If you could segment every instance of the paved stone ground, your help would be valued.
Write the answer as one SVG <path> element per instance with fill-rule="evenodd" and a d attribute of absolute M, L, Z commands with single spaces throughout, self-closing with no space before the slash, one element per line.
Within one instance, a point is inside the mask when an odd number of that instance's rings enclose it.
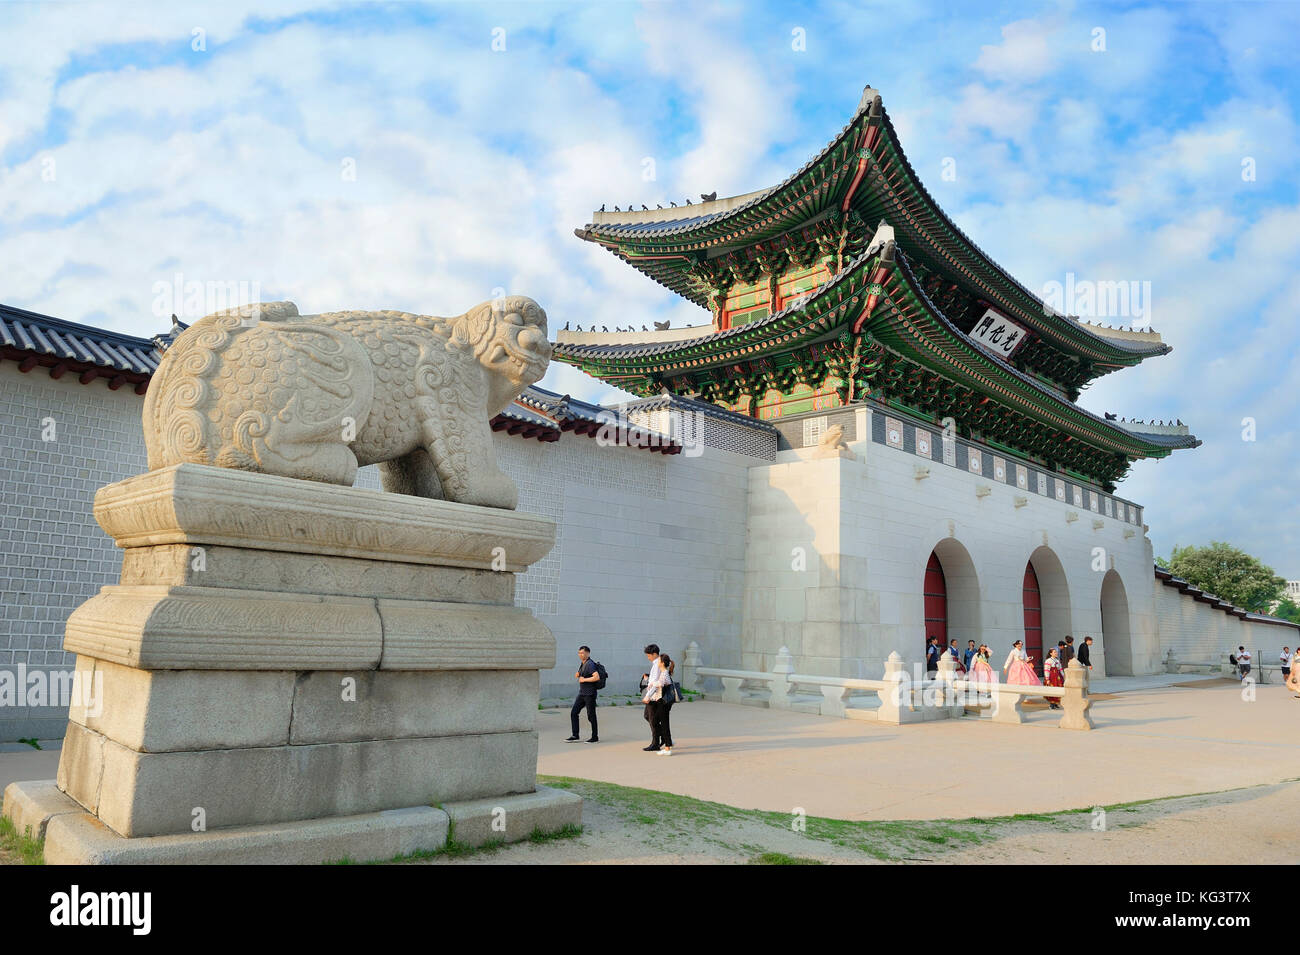
<path fill-rule="evenodd" d="M 1282 686 L 1257 686 L 1255 702 L 1244 702 L 1238 684 L 1213 682 L 1201 688 L 1165 687 L 1122 692 L 1093 706 L 1096 731 L 1063 731 L 1055 726 L 1059 713 L 1043 708 L 1026 710 L 1026 725 L 1006 726 L 968 718 L 897 726 L 706 702 L 675 705 L 671 718 L 677 747 L 669 759 L 641 751 L 649 736 L 638 707 L 600 708 L 602 744 L 568 743 L 568 712 L 539 711 L 540 773 L 586 778 L 666 791 L 741 807 L 787 812 L 798 806 L 813 815 L 842 819 L 931 819 L 1040 813 L 1277 782 L 1300 775 L 1300 702 Z"/>
<path fill-rule="evenodd" d="M 639 707 L 601 707 L 601 744 L 569 743 L 567 710 L 539 710 L 540 773 L 577 779 L 568 785 L 585 796 L 584 834 L 575 840 L 516 846 L 456 860 L 455 864 L 655 861 L 744 862 L 765 850 L 824 861 L 1034 862 L 1052 851 L 1054 860 L 1083 863 L 1295 863 L 1300 852 L 1281 823 L 1300 816 L 1300 701 L 1280 686 L 1260 686 L 1249 703 L 1236 683 L 1181 679 L 1185 686 L 1104 687 L 1115 695 L 1094 704 L 1095 732 L 1060 731 L 1053 711 L 1032 708 L 1021 727 L 968 719 L 897 727 L 708 702 L 678 704 L 672 715 L 678 747 L 670 758 L 642 752 L 648 734 Z M 0 787 L 16 779 L 53 778 L 58 752 L 0 752 Z M 801 835 L 784 824 L 796 806 L 811 816 L 860 822 Z M 1160 801 L 1109 812 L 1105 832 L 1092 829 L 1090 813 L 1065 812 L 1141 800 Z M 658 792 L 638 794 L 577 780 L 604 781 Z M 728 807 L 774 813 L 738 813 Z"/>

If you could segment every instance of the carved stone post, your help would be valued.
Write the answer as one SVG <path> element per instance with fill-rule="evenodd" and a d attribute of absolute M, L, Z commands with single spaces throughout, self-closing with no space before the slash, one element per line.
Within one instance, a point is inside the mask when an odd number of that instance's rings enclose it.
<path fill-rule="evenodd" d="M 691 641 L 684 652 L 682 662 L 682 675 L 681 684 L 684 690 L 692 690 L 696 691 L 700 689 L 697 671 L 701 664 L 701 650 L 697 642 Z"/>
<path fill-rule="evenodd" d="M 769 704 L 770 708 L 779 709 L 787 709 L 791 706 L 790 695 L 791 685 L 788 679 L 789 675 L 794 673 L 794 662 L 788 647 L 782 646 L 779 650 L 772 668 L 772 676 L 769 682 L 770 691 Z"/>
<path fill-rule="evenodd" d="M 1089 711 L 1092 702 L 1087 698 L 1086 685 L 1087 670 L 1076 659 L 1072 659 L 1065 672 L 1065 692 L 1062 698 L 1063 712 L 1059 726 L 1066 729 L 1089 730 L 1095 728 Z"/>
<path fill-rule="evenodd" d="M 738 677 L 722 677 L 721 680 L 723 686 L 722 703 L 741 704 L 744 700 L 740 689 L 743 679 Z"/>
<path fill-rule="evenodd" d="M 823 698 L 820 709 L 821 715 L 831 717 L 845 717 L 847 708 L 846 702 L 851 690 L 847 687 L 831 685 L 822 685 L 820 688 Z"/>

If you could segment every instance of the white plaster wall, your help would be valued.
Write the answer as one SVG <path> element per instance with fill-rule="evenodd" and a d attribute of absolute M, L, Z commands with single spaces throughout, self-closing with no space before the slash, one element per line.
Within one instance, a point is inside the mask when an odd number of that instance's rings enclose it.
<path fill-rule="evenodd" d="M 1228 614 L 1177 590 L 1157 582 L 1154 599 L 1158 628 L 1161 660 L 1171 648 L 1180 663 L 1219 663 L 1222 654 L 1244 645 L 1250 650 L 1255 664 L 1277 665 L 1280 649 L 1286 645 L 1294 651 L 1300 643 L 1300 629 L 1292 627 L 1246 620 Z"/>
<path fill-rule="evenodd" d="M 546 443 L 496 433 L 495 444 L 500 465 L 519 485 L 521 510 L 548 516 L 557 522 L 556 548 L 518 579 L 515 599 L 549 625 L 557 640 L 557 666 L 540 674 L 543 697 L 575 694 L 576 647 L 586 644 L 611 675 L 606 693 L 636 693 L 645 666 L 644 645 L 653 642 L 678 660 L 689 641 L 700 643 L 706 664 L 734 665 L 739 656 L 747 507 L 746 470 L 760 459 L 707 448 L 698 458 L 602 445 L 592 438 L 566 433 L 558 442 Z M 379 487 L 374 467 L 362 470 L 357 484 Z"/>
<path fill-rule="evenodd" d="M 1059 558 L 1068 589 L 1067 630 L 1043 633 L 1050 646 L 1069 631 L 1079 644 L 1085 635 L 1094 636 L 1094 671 L 1105 673 L 1105 638 L 1101 628 L 1100 593 L 1105 570 L 1113 568 L 1121 577 L 1129 603 L 1134 672 L 1157 672 L 1159 656 L 1152 601 L 1151 551 L 1141 527 L 924 459 L 865 438 L 849 446 L 857 459 L 811 459 L 811 451 L 783 452 L 777 463 L 750 471 L 751 534 L 744 629 L 746 666 L 766 669 L 781 643 L 791 648 L 799 672 L 832 672 L 831 635 L 823 620 L 798 621 L 797 610 L 834 577 L 844 591 L 836 635 L 843 652 L 837 665 L 840 675 L 878 677 L 888 654 L 895 649 L 910 663 L 923 660 L 923 575 L 930 553 L 942 539 L 953 537 L 968 553 L 978 582 L 974 624 L 1001 662 L 1014 640 L 1023 637 L 1022 582 L 1026 563 L 1037 547 L 1046 546 Z M 806 571 L 790 569 L 792 547 L 812 547 Z M 917 481 L 914 468 L 928 465 L 929 477 Z M 976 497 L 981 484 L 991 489 L 987 497 Z M 1025 507 L 1014 507 L 1016 497 L 1027 498 Z M 857 433 L 870 435 L 869 423 Z M 1049 584 L 1039 567 L 1040 584 Z"/>

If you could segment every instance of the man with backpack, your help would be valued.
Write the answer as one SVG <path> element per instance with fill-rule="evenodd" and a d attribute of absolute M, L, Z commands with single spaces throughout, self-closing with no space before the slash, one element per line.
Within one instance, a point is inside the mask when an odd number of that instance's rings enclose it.
<path fill-rule="evenodd" d="M 575 678 L 579 684 L 579 691 L 571 709 L 571 735 L 565 742 L 579 741 L 579 714 L 585 706 L 591 726 L 591 737 L 586 741 L 593 744 L 599 741 L 596 709 L 597 691 L 605 683 L 606 675 L 603 667 L 598 663 L 590 659 L 590 648 L 584 645 L 577 650 L 580 662 Z"/>

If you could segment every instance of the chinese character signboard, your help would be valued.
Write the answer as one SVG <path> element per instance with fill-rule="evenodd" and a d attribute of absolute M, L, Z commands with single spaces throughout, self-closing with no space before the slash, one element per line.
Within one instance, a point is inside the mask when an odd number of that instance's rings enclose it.
<path fill-rule="evenodd" d="M 984 347 L 1009 360 L 1025 341 L 1026 333 L 1022 327 L 1007 319 L 990 307 L 977 322 L 970 332 L 970 337 Z"/>

